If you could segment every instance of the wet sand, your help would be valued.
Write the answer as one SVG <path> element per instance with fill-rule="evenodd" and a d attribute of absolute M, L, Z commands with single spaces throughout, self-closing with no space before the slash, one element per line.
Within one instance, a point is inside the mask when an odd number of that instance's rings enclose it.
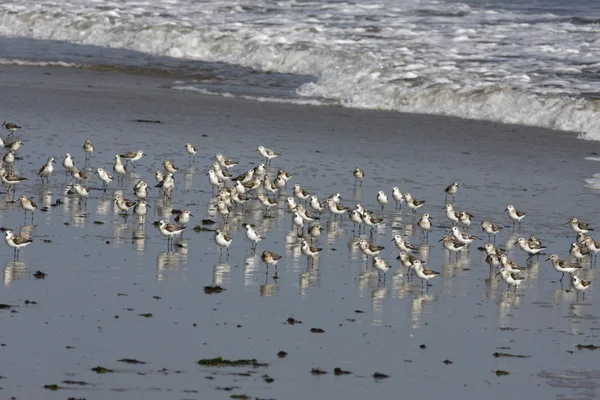
<path fill-rule="evenodd" d="M 462 184 L 455 205 L 477 216 L 469 231 L 487 240 L 479 228 L 480 220 L 491 219 L 505 227 L 496 240 L 520 266 L 527 256 L 512 244 L 518 236 L 537 235 L 551 252 L 566 257 L 574 235 L 566 221 L 574 215 L 598 228 L 597 192 L 584 187 L 583 181 L 597 171 L 595 163 L 583 159 L 600 150 L 600 144 L 576 139 L 573 133 L 433 116 L 256 102 L 166 89 L 170 82 L 164 78 L 57 68 L 3 67 L 0 80 L 2 118 L 23 125 L 17 170 L 28 178 L 15 192 L 33 197 L 40 207 L 50 206 L 25 224 L 21 208 L 2 195 L 0 225 L 31 233 L 34 243 L 21 251 L 19 262 L 13 262 L 12 248 L 0 245 L 4 282 L 0 302 L 16 307 L 0 311 L 1 393 L 8 398 L 228 398 L 232 395 L 279 399 L 322 398 L 460 397 L 473 398 L 596 396 L 600 378 L 594 351 L 574 347 L 579 344 L 598 344 L 596 284 L 579 300 L 543 256 L 528 267 L 525 281 L 515 296 L 486 266 L 477 240 L 468 256 L 449 263 L 439 241 L 450 225 L 443 212 L 444 188 L 454 180 Z M 323 217 L 322 254 L 313 268 L 308 268 L 284 204 L 267 219 L 257 203 L 236 212 L 227 229 L 234 239 L 229 257 L 220 257 L 211 232 L 195 232 L 190 229 L 204 218 L 221 219 L 210 214 L 211 191 L 206 174 L 217 151 L 241 163 L 232 172 L 235 176 L 263 161 L 255 149 L 261 144 L 281 152 L 269 174 L 282 167 L 294 175 L 289 184 L 299 183 L 322 199 L 339 191 L 347 207 L 359 202 L 385 218 L 371 240 L 386 247 L 381 255 L 395 266 L 382 285 L 357 249 L 352 224 Z M 108 192 L 94 190 L 84 208 L 65 192 L 65 175 L 60 163 L 68 151 L 83 165 L 85 138 L 96 145 L 90 167 L 112 169 L 113 154 L 142 149 L 148 154 L 120 188 L 114 182 Z M 431 269 L 442 272 L 424 292 L 418 279 L 408 281 L 391 240 L 394 234 L 404 234 L 413 245 L 422 242 L 409 210 L 395 211 L 391 201 L 382 213 L 375 199 L 378 189 L 390 193 L 394 185 L 428 202 L 420 211 L 433 215 L 435 227 L 418 253 Z M 132 186 L 140 178 L 154 185 L 153 175 L 166 157 L 180 166 L 172 201 L 164 201 L 153 189 L 145 229 L 119 216 L 111 200 L 118 191 L 133 199 Z M 195 215 L 178 248 L 168 252 L 166 241 L 150 222 L 171 217 L 171 210 L 185 208 Z M 197 365 L 198 360 L 220 356 L 227 359 L 255 359 L 270 366 L 220 368 Z M 266 273 L 259 254 L 265 249 L 280 253 L 279 280 Z M 266 238 L 253 253 L 240 225 L 253 222 Z M 509 203 L 527 212 L 520 232 L 513 232 L 504 210 Z M 58 162 L 49 185 L 42 185 L 34 174 L 51 154 Z M 352 170 L 359 165 L 367 174 L 363 187 L 353 187 Z M 200 149 L 193 165 L 183 147 L 188 140 Z M 206 285 L 219 285 L 227 290 L 214 296 L 203 292 Z M 598 269 L 587 266 L 583 277 L 594 280 Z M 148 363 L 132 365 L 116 361 L 127 357 Z M 101 366 L 115 371 L 99 375 L 90 369 Z M 38 269 L 48 274 L 44 280 L 31 276 Z M 496 352 L 529 357 L 493 357 Z M 138 123 L 137 119 L 160 120 L 160 124 Z M 352 374 L 334 376 L 336 366 Z M 285 323 L 290 316 L 303 324 Z M 376 371 L 390 378 L 374 379 Z M 101 188 L 94 177 L 89 186 Z M 313 368 L 328 374 L 311 375 Z M 510 375 L 496 376 L 498 369 Z"/>

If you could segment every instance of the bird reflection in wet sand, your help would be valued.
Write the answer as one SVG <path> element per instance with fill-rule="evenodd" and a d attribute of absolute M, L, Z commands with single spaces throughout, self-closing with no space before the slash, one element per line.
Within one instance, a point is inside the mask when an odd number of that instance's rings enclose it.
<path fill-rule="evenodd" d="M 185 265 L 187 264 L 188 254 L 188 249 L 185 247 L 177 247 L 176 251 L 164 251 L 158 254 L 157 259 L 157 280 L 166 280 L 166 273 L 170 271 L 180 271 L 185 270 Z"/>
<path fill-rule="evenodd" d="M 275 294 L 278 290 L 277 279 L 274 279 L 272 283 L 269 283 L 269 277 L 267 273 L 265 276 L 265 283 L 260 285 L 260 295 L 263 296 L 271 296 Z"/>
<path fill-rule="evenodd" d="M 20 262 L 16 261 L 6 262 L 3 272 L 4 284 L 7 286 L 14 281 L 22 279 L 29 277 L 28 268 L 27 264 Z"/>
<path fill-rule="evenodd" d="M 419 329 L 423 323 L 422 319 L 424 313 L 431 314 L 432 303 L 437 299 L 433 295 L 427 294 L 421 294 L 414 297 L 411 303 L 411 320 L 413 329 Z"/>
<path fill-rule="evenodd" d="M 231 268 L 229 264 L 225 263 L 216 263 L 213 267 L 213 286 L 220 286 L 224 285 L 229 284 L 230 280 L 229 276 Z"/>

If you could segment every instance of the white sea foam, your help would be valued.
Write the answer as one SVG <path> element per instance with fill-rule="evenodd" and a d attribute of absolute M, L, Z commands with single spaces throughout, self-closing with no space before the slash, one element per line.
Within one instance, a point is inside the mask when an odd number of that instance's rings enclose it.
<path fill-rule="evenodd" d="M 318 98 L 335 99 L 344 106 L 440 114 L 545 127 L 579 132 L 579 138 L 600 140 L 600 82 L 596 78 L 600 68 L 600 43 L 597 39 L 598 24 L 577 22 L 546 12 L 530 13 L 499 9 L 485 9 L 433 0 L 407 1 L 400 5 L 394 0 L 365 1 L 360 4 L 283 0 L 276 3 L 258 0 L 235 4 L 222 0 L 175 0 L 100 2 L 92 0 L 57 0 L 50 2 L 0 0 L 0 36 L 66 41 L 79 44 L 128 49 L 150 54 L 185 59 L 225 62 L 273 72 L 312 75 L 316 80 L 298 87 L 297 94 L 313 105 Z M 276 101 L 268 97 L 254 96 L 265 101 Z"/>

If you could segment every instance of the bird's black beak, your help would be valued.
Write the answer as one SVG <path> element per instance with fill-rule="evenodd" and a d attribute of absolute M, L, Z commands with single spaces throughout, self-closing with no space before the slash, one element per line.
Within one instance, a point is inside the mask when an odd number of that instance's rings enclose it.
<path fill-rule="evenodd" d="M 54 163 L 56 163 L 56 161 L 54 160 L 51 161 Z"/>
<path fill-rule="evenodd" d="M 508 211 L 508 209 L 507 207 L 504 211 L 506 211 L 504 212 Z"/>

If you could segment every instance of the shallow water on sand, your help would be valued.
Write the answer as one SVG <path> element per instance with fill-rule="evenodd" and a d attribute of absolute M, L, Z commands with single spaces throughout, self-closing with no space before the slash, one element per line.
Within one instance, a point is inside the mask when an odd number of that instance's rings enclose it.
<path fill-rule="evenodd" d="M 455 205 L 477 216 L 469 232 L 480 235 L 479 222 L 485 217 L 505 226 L 496 240 L 519 265 L 525 266 L 525 255 L 513 244 L 518 236 L 533 234 L 543 239 L 549 251 L 565 257 L 574 235 L 565 223 L 572 213 L 596 227 L 594 192 L 583 187 L 585 160 L 575 157 L 575 138 L 560 139 L 572 150 L 558 162 L 553 158 L 567 149 L 541 141 L 537 152 L 530 151 L 528 130 L 515 132 L 505 126 L 382 113 L 266 104 L 161 91 L 156 79 L 82 71 L 7 69 L 2 86 L 20 88 L 2 112 L 24 125 L 20 135 L 24 141 L 16 167 L 28 180 L 17 187 L 16 195 L 26 194 L 50 210 L 25 221 L 22 210 L 6 196 L 0 203 L 0 225 L 30 234 L 35 242 L 22 250 L 17 263 L 6 245 L 0 246 L 4 281 L 0 302 L 15 307 L 0 311 L 1 386 L 5 395 L 20 398 L 223 398 L 245 394 L 253 398 L 390 398 L 399 394 L 427 399 L 446 395 L 490 398 L 490 387 L 498 398 L 517 392 L 524 397 L 596 396 L 600 381 L 594 351 L 575 348 L 579 344 L 597 344 L 596 284 L 579 300 L 544 258 L 533 259 L 524 274 L 526 280 L 515 294 L 490 271 L 475 241 L 469 254 L 450 262 L 438 241 L 450 226 L 443 213 L 444 187 L 456 179 L 462 184 Z M 217 151 L 241 163 L 231 171 L 235 176 L 262 161 L 255 148 L 261 144 L 283 152 L 268 173 L 282 167 L 294 175 L 283 200 L 296 182 L 322 199 L 338 191 L 347 207 L 359 202 L 385 219 L 369 239 L 386 247 L 381 255 L 395 266 L 382 283 L 355 246 L 358 237 L 350 222 L 323 217 L 322 254 L 312 267 L 300 251 L 299 240 L 283 203 L 267 217 L 258 203 L 237 210 L 226 228 L 233 239 L 229 256 L 219 254 L 211 232 L 194 232 L 191 228 L 207 217 L 222 222 L 208 210 L 214 205 L 206 173 Z M 113 183 L 105 194 L 96 178 L 88 183 L 95 188 L 85 206 L 66 193 L 68 183 L 60 164 L 66 151 L 76 156 L 76 165 L 83 165 L 82 143 L 89 138 L 97 147 L 89 166 L 110 169 L 113 155 L 142 148 L 147 154 L 120 187 Z M 139 179 L 154 183 L 153 174 L 166 157 L 180 167 L 172 201 L 162 199 L 153 187 L 145 228 L 118 215 L 112 200 L 116 192 L 133 199 L 132 186 Z M 375 199 L 378 189 L 390 193 L 394 185 L 427 201 L 421 211 L 430 213 L 436 226 L 424 242 L 409 209 L 395 210 L 392 200 L 382 212 Z M 420 246 L 419 257 L 440 274 L 425 291 L 418 279 L 408 280 L 391 240 L 395 233 Z M 171 218 L 173 209 L 190 209 L 195 217 L 173 251 L 151 222 Z M 463 130 L 496 129 L 497 136 L 523 140 L 527 146 L 506 145 L 501 139 L 459 144 Z M 197 360 L 221 356 L 227 359 L 255 359 L 269 367 L 217 368 L 197 365 Z M 528 213 L 519 232 L 514 232 L 503 209 L 511 202 Z M 50 154 L 59 162 L 48 186 L 35 179 L 35 173 Z M 242 223 L 253 223 L 266 238 L 253 253 L 241 227 Z M 276 280 L 272 269 L 267 275 L 259 254 L 266 249 L 282 255 Z M 368 174 L 362 187 L 354 187 L 351 172 L 358 165 Z M 199 148 L 195 163 L 189 162 L 183 146 L 189 140 Z M 202 290 L 205 285 L 220 285 L 225 291 L 210 296 Z M 481 157 L 478 148 L 494 148 L 493 157 Z M 598 269 L 587 267 L 583 277 L 594 280 Z M 90 370 L 99 365 L 115 372 L 100 375 Z M 128 358 L 146 362 L 132 365 L 117 361 Z M 48 273 L 44 280 L 31 276 L 37 270 Z M 138 119 L 161 120 L 160 124 L 134 122 Z M 495 352 L 526 357 L 494 357 Z M 336 366 L 351 374 L 334 375 Z M 43 387 L 58 384 L 57 394 Z M 376 371 L 390 378 L 374 379 Z M 288 324 L 289 316 L 303 323 Z M 328 374 L 311 374 L 316 368 Z"/>

